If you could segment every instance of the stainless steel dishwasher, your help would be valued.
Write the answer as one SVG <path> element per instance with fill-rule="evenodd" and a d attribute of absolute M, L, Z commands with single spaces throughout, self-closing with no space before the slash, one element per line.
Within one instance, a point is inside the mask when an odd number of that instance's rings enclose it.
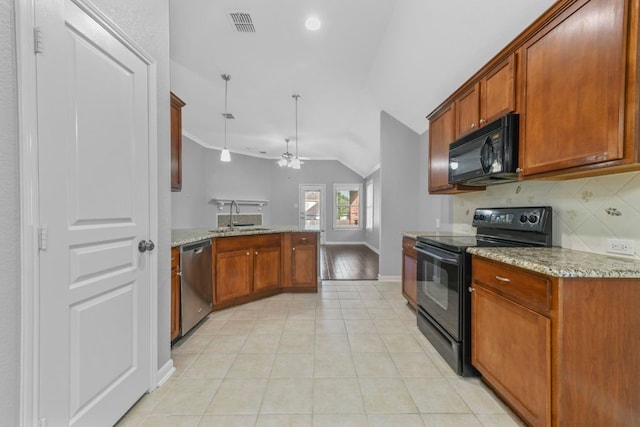
<path fill-rule="evenodd" d="M 184 335 L 206 316 L 212 309 L 212 287 L 211 264 L 212 260 L 211 243 L 210 239 L 196 242 L 181 246 L 181 335 Z"/>

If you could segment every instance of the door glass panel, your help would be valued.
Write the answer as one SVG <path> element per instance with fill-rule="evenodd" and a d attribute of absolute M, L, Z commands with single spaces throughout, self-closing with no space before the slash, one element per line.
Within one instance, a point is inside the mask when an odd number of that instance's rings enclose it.
<path fill-rule="evenodd" d="M 321 218 L 321 204 L 320 191 L 314 191 L 306 190 L 304 193 L 304 230 L 320 230 Z"/>

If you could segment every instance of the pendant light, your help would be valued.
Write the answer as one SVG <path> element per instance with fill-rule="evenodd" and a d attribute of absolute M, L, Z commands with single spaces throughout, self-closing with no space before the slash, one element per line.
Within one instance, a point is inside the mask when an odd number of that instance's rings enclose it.
<path fill-rule="evenodd" d="M 291 162 L 291 167 L 294 169 L 300 169 L 301 165 L 298 155 L 298 101 L 301 95 L 295 94 L 291 96 L 295 101 L 295 133 L 296 153 L 295 157 Z"/>
<path fill-rule="evenodd" d="M 227 122 L 228 118 L 227 109 L 227 91 L 228 81 L 230 80 L 231 76 L 227 74 L 220 75 L 225 82 L 225 102 L 224 123 L 224 147 L 221 153 L 220 157 L 220 161 L 225 162 L 231 162 L 230 152 L 227 147 Z"/>

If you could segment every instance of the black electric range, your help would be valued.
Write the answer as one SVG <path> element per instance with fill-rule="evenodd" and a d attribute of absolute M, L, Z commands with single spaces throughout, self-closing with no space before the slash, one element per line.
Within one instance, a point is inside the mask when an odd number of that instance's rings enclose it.
<path fill-rule="evenodd" d="M 468 290 L 471 283 L 471 255 L 465 252 L 468 247 L 492 246 L 497 247 L 538 247 L 551 246 L 552 236 L 552 209 L 548 207 L 517 207 L 513 208 L 480 208 L 475 211 L 472 224 L 477 230 L 476 235 L 445 234 L 418 236 L 416 246 L 418 256 L 417 287 L 417 317 L 418 327 L 443 357 L 458 374 L 464 376 L 473 376 L 478 373 L 471 365 L 471 298 Z"/>

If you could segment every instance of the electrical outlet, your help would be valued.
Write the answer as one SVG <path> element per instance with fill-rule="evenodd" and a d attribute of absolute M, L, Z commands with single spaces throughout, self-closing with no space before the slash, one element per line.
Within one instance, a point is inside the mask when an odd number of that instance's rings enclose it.
<path fill-rule="evenodd" d="M 620 254 L 631 255 L 635 255 L 635 243 L 633 240 L 613 239 L 607 239 L 607 252 Z"/>

